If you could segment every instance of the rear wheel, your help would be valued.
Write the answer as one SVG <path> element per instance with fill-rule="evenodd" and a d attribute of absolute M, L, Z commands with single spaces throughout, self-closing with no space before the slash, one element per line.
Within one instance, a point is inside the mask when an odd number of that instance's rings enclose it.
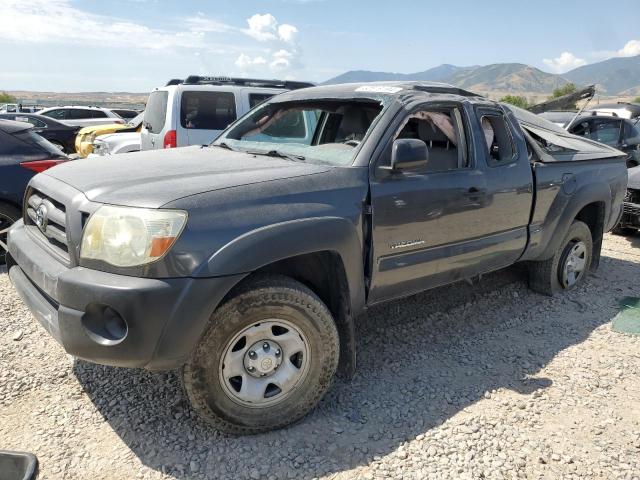
<path fill-rule="evenodd" d="M 300 419 L 312 409 L 328 389 L 338 364 L 339 344 L 337 329 L 329 310 L 313 292 L 303 285 L 287 277 L 270 275 L 249 282 L 212 315 L 209 326 L 182 372 L 185 391 L 195 410 L 210 423 L 220 430 L 232 433 L 256 433 L 281 427 Z"/>
<path fill-rule="evenodd" d="M 0 204 L 0 265 L 5 263 L 6 258 L 7 240 L 7 234 L 8 230 L 21 216 L 20 211 L 16 208 L 10 205 Z"/>
<path fill-rule="evenodd" d="M 591 265 L 593 247 L 591 233 L 589 227 L 583 222 L 577 220 L 572 223 L 567 234 L 551 259 L 543 261 L 529 263 L 529 285 L 531 289 L 540 293 L 551 295 L 559 291 L 572 289 L 582 282 L 587 275 Z"/>

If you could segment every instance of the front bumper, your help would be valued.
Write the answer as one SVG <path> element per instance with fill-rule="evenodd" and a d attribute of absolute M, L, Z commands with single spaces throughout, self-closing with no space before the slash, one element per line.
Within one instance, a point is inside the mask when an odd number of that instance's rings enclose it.
<path fill-rule="evenodd" d="M 50 256 L 32 237 L 20 220 L 10 231 L 8 239 L 9 252 L 7 263 L 10 279 L 24 302 L 42 326 L 73 356 L 97 363 L 118 366 L 157 369 L 173 369 L 184 363 L 206 327 L 209 317 L 226 294 L 244 275 L 209 278 L 187 278 L 153 279 L 119 275 L 78 267 L 69 268 Z M 116 342 L 101 337 L 94 328 L 95 322 L 88 320 L 100 305 L 118 313 L 127 325 L 126 335 Z"/>
<path fill-rule="evenodd" d="M 623 227 L 636 228 L 640 228 L 640 204 L 633 203 L 629 202 L 624 202 L 623 207 L 623 212 L 622 216 L 620 220 L 620 225 Z"/>

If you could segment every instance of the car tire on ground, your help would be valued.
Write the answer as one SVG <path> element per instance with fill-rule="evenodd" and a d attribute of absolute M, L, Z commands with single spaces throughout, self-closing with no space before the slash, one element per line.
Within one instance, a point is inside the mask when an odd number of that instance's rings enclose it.
<path fill-rule="evenodd" d="M 5 264 L 6 253 L 4 245 L 6 245 L 7 236 L 6 232 L 10 226 L 18 220 L 21 216 L 20 210 L 11 205 L 0 203 L 0 265 Z"/>
<path fill-rule="evenodd" d="M 553 256 L 549 259 L 544 261 L 530 262 L 528 266 L 529 276 L 529 285 L 532 290 L 550 296 L 560 291 L 572 289 L 581 283 L 588 274 L 591 264 L 593 247 L 590 229 L 584 222 L 575 220 L 570 227 L 568 232 Z"/>
<path fill-rule="evenodd" d="M 282 427 L 298 420 L 311 411 L 329 388 L 337 368 L 339 353 L 339 339 L 336 325 L 327 307 L 309 288 L 288 277 L 277 275 L 265 275 L 246 282 L 230 299 L 213 313 L 205 332 L 182 371 L 183 386 L 193 407 L 202 417 L 219 430 L 235 434 L 251 434 Z"/>
<path fill-rule="evenodd" d="M 612 231 L 613 234 L 617 235 L 626 236 L 630 236 L 635 234 L 638 230 L 634 228 L 628 227 L 623 227 L 619 225 L 617 225 Z"/>

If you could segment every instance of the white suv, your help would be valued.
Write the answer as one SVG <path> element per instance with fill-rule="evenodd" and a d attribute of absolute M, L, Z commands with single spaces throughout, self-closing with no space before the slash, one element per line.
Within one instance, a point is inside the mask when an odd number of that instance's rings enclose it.
<path fill-rule="evenodd" d="M 166 86 L 155 89 L 150 95 L 146 106 L 141 134 L 141 150 L 147 150 L 209 144 L 230 124 L 258 104 L 271 97 L 285 91 L 313 86 L 313 84 L 304 82 L 217 77 L 190 76 L 185 80 L 170 80 Z"/>
<path fill-rule="evenodd" d="M 127 122 L 124 119 L 107 108 L 84 106 L 60 106 L 47 108 L 38 111 L 37 113 L 63 122 L 70 125 L 83 127 L 95 125 L 110 124 L 123 124 Z"/>

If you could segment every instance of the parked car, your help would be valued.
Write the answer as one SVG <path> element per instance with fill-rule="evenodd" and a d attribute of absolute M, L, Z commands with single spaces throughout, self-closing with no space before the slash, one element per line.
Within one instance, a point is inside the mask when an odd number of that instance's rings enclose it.
<path fill-rule="evenodd" d="M 623 207 L 623 214 L 619 223 L 612 232 L 621 235 L 633 235 L 637 233 L 640 228 L 640 165 L 629 169 L 628 174 L 628 180 L 627 193 L 624 200 Z"/>
<path fill-rule="evenodd" d="M 628 102 L 620 102 L 616 103 L 612 103 L 602 104 L 591 107 L 586 111 L 593 112 L 598 115 L 608 115 L 626 119 L 635 120 L 640 118 L 640 104 Z"/>
<path fill-rule="evenodd" d="M 0 119 L 19 121 L 28 123 L 34 126 L 34 131 L 64 152 L 70 154 L 75 152 L 75 139 L 80 127 L 69 125 L 64 123 L 42 115 L 26 113 L 13 114 L 8 113 L 4 114 L 0 114 Z"/>
<path fill-rule="evenodd" d="M 24 105 L 20 103 L 9 103 L 0 105 L 0 113 L 34 113 L 42 108 L 32 105 Z"/>
<path fill-rule="evenodd" d="M 142 111 L 131 109 L 123 109 L 117 108 L 119 109 L 111 109 L 112 112 L 118 115 L 122 118 L 128 121 L 133 119 L 138 116 L 141 112 Z"/>
<path fill-rule="evenodd" d="M 161 370 L 179 368 L 187 394 L 194 409 L 219 430 L 251 434 L 286 425 L 304 416 L 326 392 L 337 369 L 350 374 L 355 366 L 355 321 L 368 307 L 522 262 L 528 267 L 530 287 L 547 295 L 577 287 L 599 263 L 603 236 L 620 218 L 628 178 L 622 151 L 576 136 L 528 112 L 491 101 L 455 87 L 419 81 L 322 86 L 289 92 L 271 98 L 229 127 L 212 145 L 131 154 L 61 166 L 32 179 L 26 195 L 28 206 L 24 220 L 9 230 L 9 271 L 11 281 L 38 321 L 72 355 L 98 363 Z M 40 232 L 34 216 L 43 201 L 57 205 L 48 215 L 61 220 L 68 241 L 58 244 Z M 317 119 L 310 135 L 304 132 L 304 115 Z"/>
<path fill-rule="evenodd" d="M 616 148 L 623 151 L 627 154 L 627 166 L 630 168 L 640 165 L 640 129 L 636 122 L 623 118 L 609 116 L 593 115 L 582 115 L 569 125 L 566 129 L 571 133 L 591 139 Z"/>
<path fill-rule="evenodd" d="M 308 87 L 313 84 L 302 82 L 216 77 L 191 76 L 184 80 L 171 80 L 166 86 L 155 89 L 150 95 L 146 107 L 141 134 L 141 150 L 148 150 L 180 147 L 191 145 L 208 145 L 230 124 L 253 107 L 274 95 L 290 90 Z"/>
<path fill-rule="evenodd" d="M 125 124 L 116 123 L 90 126 L 82 128 L 78 133 L 75 140 L 75 151 L 82 157 L 86 157 L 93 152 L 93 142 L 98 136 L 118 132 L 140 132 L 142 125 L 143 113 L 139 113 L 137 116 Z"/>
<path fill-rule="evenodd" d="M 549 121 L 562 128 L 566 127 L 579 113 L 576 111 L 549 111 L 538 114 L 540 117 L 545 119 Z"/>
<path fill-rule="evenodd" d="M 0 119 L 0 265 L 5 262 L 7 229 L 20 218 L 23 199 L 28 182 L 36 174 L 67 160 L 66 156 L 55 146 L 37 134 L 30 123 Z"/>
<path fill-rule="evenodd" d="M 123 153 L 140 152 L 141 134 L 138 132 L 131 132 L 123 133 L 119 132 L 114 134 L 101 135 L 94 140 L 91 153 L 87 158 L 92 158 Z"/>
<path fill-rule="evenodd" d="M 108 109 L 99 107 L 73 106 L 64 106 L 62 107 L 54 107 L 46 108 L 37 112 L 38 114 L 47 116 L 56 120 L 63 121 L 68 124 L 83 127 L 92 125 L 111 124 L 115 123 L 124 124 L 126 121 Z"/>

